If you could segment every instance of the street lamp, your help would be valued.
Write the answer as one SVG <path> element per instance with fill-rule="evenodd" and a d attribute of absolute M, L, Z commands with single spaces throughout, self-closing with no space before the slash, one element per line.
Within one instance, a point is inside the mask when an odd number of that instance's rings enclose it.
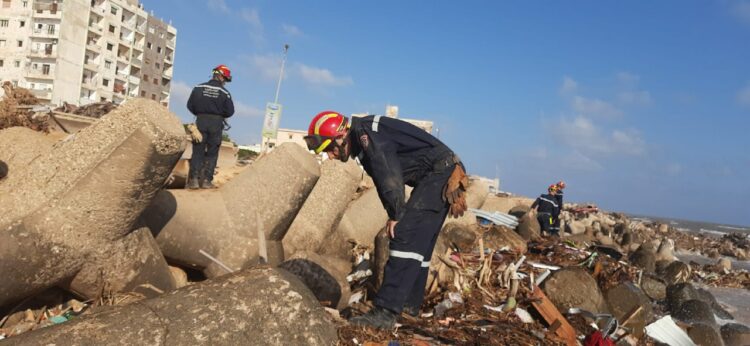
<path fill-rule="evenodd" d="M 284 51 L 282 61 L 279 78 L 277 85 L 275 96 L 274 103 L 278 103 L 279 94 L 284 72 L 285 64 L 285 63 L 287 59 L 287 53 L 289 48 L 289 44 L 285 44 L 284 47 Z"/>

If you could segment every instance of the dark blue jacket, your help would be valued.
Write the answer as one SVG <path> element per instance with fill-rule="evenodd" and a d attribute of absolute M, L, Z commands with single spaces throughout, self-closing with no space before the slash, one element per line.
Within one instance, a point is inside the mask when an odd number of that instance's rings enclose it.
<path fill-rule="evenodd" d="M 186 107 L 196 116 L 204 114 L 217 115 L 227 118 L 231 117 L 234 113 L 234 105 L 231 95 L 221 84 L 218 80 L 212 79 L 193 88 Z"/>
<path fill-rule="evenodd" d="M 559 207 L 557 199 L 555 196 L 548 194 L 542 194 L 535 200 L 531 206 L 532 209 L 536 207 L 539 213 L 548 213 L 554 216 L 557 216 L 559 212 Z"/>
<path fill-rule="evenodd" d="M 413 198 L 409 200 L 409 206 L 405 204 L 404 184 L 417 188 L 421 180 L 429 173 L 442 173 L 446 168 L 451 168 L 458 162 L 452 151 L 435 137 L 423 130 L 407 122 L 392 118 L 371 115 L 364 117 L 353 117 L 349 134 L 351 146 L 350 156 L 358 158 L 367 173 L 372 177 L 382 203 L 391 220 L 399 220 L 407 208 L 440 211 L 446 203 L 441 199 L 442 186 L 435 188 L 430 187 L 430 193 L 420 194 L 421 198 Z"/>

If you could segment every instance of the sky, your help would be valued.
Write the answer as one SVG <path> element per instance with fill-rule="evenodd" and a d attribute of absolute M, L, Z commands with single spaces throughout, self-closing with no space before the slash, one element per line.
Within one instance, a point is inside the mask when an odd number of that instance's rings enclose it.
<path fill-rule="evenodd" d="M 328 1 L 142 0 L 147 10 L 176 26 L 178 32 L 170 109 L 187 122 L 193 118 L 184 107 L 192 86 L 207 80 L 214 65 L 225 64 L 232 68 L 233 82 L 228 85 L 237 109 L 228 135 L 239 144 L 259 143 L 264 106 L 273 100 L 285 43 L 290 45 L 279 101 L 283 106 L 281 128 L 306 129 L 312 116 L 323 110 L 334 110 L 344 114 L 358 113 L 383 114 L 387 104 L 398 105 L 400 117 L 433 120 L 440 139 L 461 156 L 470 174 L 499 178 L 502 190 L 535 198 L 558 180 L 567 181 L 566 202 L 595 203 L 605 210 L 750 226 L 750 23 L 750 0 L 608 1 Z"/>

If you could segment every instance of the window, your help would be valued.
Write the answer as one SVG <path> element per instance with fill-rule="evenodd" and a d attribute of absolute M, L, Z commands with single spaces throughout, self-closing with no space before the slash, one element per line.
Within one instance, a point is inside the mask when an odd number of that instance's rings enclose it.
<path fill-rule="evenodd" d="M 153 84 L 157 84 L 158 86 L 158 79 L 156 78 L 153 79 Z"/>
<path fill-rule="evenodd" d="M 161 53 L 162 52 L 162 48 L 161 47 L 157 47 L 157 53 Z"/>
<path fill-rule="evenodd" d="M 19 28 L 21 28 L 25 27 L 25 21 L 21 20 L 20 22 L 19 20 Z"/>
<path fill-rule="evenodd" d="M 9 8 L 11 4 L 11 1 L 9 0 L 3 0 L 2 7 L 5 8 Z"/>
<path fill-rule="evenodd" d="M 17 68 L 19 68 L 21 65 L 21 61 L 19 60 L 15 60 L 14 62 L 14 66 Z"/>
<path fill-rule="evenodd" d="M 105 68 L 110 69 L 111 67 L 111 61 L 106 61 L 105 59 Z"/>
<path fill-rule="evenodd" d="M 156 68 L 158 69 L 162 68 L 161 67 L 159 63 L 155 63 Z"/>
<path fill-rule="evenodd" d="M 111 12 L 113 15 L 117 15 L 119 9 L 116 7 L 115 6 L 111 6 Z"/>
<path fill-rule="evenodd" d="M 104 86 L 108 86 L 109 84 L 109 80 L 107 79 L 103 79 L 102 81 L 102 85 Z"/>
<path fill-rule="evenodd" d="M 143 75 L 143 80 L 148 81 L 148 75 Z"/>
<path fill-rule="evenodd" d="M 37 25 L 37 29 L 40 30 L 44 29 L 43 28 L 43 24 L 39 23 Z"/>
<path fill-rule="evenodd" d="M 152 48 L 152 46 L 151 42 L 147 42 L 147 48 L 150 49 Z"/>
<path fill-rule="evenodd" d="M 106 49 L 110 51 L 114 50 L 113 49 L 113 44 L 109 43 L 107 43 Z"/>
<path fill-rule="evenodd" d="M 49 64 L 43 64 L 42 67 L 42 71 L 43 75 L 49 75 L 51 68 Z"/>
<path fill-rule="evenodd" d="M 141 97 L 146 97 L 146 91 L 144 90 L 145 91 L 141 91 Z"/>
<path fill-rule="evenodd" d="M 18 85 L 18 80 L 13 80 L 12 83 L 14 87 L 17 87 Z"/>
<path fill-rule="evenodd" d="M 151 98 L 152 100 L 156 100 L 156 94 L 152 94 Z"/>
<path fill-rule="evenodd" d="M 104 97 L 100 97 L 100 102 L 107 102 L 107 99 Z"/>
<path fill-rule="evenodd" d="M 27 8 L 28 6 L 28 1 L 24 0 L 23 2 L 22 0 L 22 4 L 23 8 Z"/>
<path fill-rule="evenodd" d="M 0 58 L 0 67 L 3 67 L 4 65 L 4 60 L 1 60 Z"/>
<path fill-rule="evenodd" d="M 9 20 L 7 19 L 0 19 L 0 27 L 8 27 L 9 25 Z"/>
<path fill-rule="evenodd" d="M 109 25 L 109 32 L 114 33 L 115 33 L 115 27 L 113 25 Z"/>
<path fill-rule="evenodd" d="M 17 47 L 23 47 L 23 42 L 25 41 L 21 40 L 18 40 L 17 43 Z"/>

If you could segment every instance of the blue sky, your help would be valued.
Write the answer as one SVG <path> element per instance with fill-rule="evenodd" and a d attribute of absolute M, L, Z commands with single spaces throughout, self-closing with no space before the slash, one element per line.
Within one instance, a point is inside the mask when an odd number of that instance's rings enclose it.
<path fill-rule="evenodd" d="M 184 104 L 192 86 L 208 79 L 212 67 L 222 62 L 232 67 L 234 82 L 229 85 L 239 111 L 231 121 L 230 137 L 243 144 L 259 142 L 264 104 L 273 100 L 284 43 L 291 45 L 280 101 L 285 107 L 280 127 L 304 129 L 313 115 L 328 108 L 344 113 L 383 113 L 387 103 L 398 105 L 402 117 L 434 120 L 441 139 L 460 154 L 472 174 L 500 177 L 502 189 L 533 197 L 544 191 L 547 185 L 563 178 L 568 183 L 567 200 L 596 203 L 605 209 L 652 215 L 744 225 L 750 225 L 750 22 L 750 0 L 700 1 L 463 1 L 306 1 L 144 0 L 145 7 L 178 28 L 171 110 L 189 120 Z"/>

